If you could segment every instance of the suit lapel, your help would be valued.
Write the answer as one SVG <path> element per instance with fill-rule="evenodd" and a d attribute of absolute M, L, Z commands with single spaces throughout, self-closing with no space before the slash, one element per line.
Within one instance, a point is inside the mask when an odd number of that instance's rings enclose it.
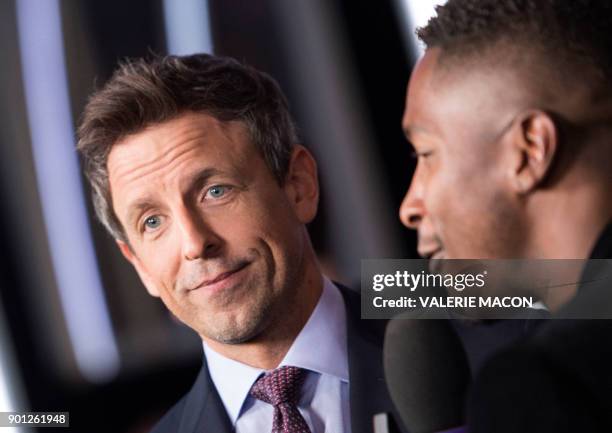
<path fill-rule="evenodd" d="M 177 433 L 231 433 L 233 430 L 225 409 L 218 393 L 213 384 L 209 374 L 205 357 L 204 358 L 203 365 L 196 381 L 187 396 L 179 428 Z"/>
<path fill-rule="evenodd" d="M 373 415 L 382 412 L 393 413 L 398 420 L 385 383 L 382 356 L 385 326 L 387 322 L 383 320 L 361 320 L 360 294 L 336 283 L 340 289 L 345 301 L 347 316 L 347 349 L 349 366 L 351 425 L 352 433 L 371 433 L 373 429 Z M 203 365 L 196 381 L 187 396 L 179 428 L 177 433 L 232 433 L 233 429 L 220 398 L 209 375 L 205 357 Z"/>

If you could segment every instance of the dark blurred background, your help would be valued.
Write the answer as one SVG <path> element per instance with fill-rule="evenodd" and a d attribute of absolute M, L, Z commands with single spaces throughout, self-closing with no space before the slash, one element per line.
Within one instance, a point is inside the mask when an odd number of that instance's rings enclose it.
<path fill-rule="evenodd" d="M 201 340 L 190 330 L 172 318 L 158 299 L 149 297 L 137 277 L 93 215 L 86 183 L 81 175 L 73 132 L 89 94 L 108 79 L 120 59 L 157 54 L 207 52 L 235 57 L 275 76 L 287 95 L 303 141 L 314 153 L 319 165 L 322 194 L 320 213 L 309 229 L 327 275 L 358 290 L 361 258 L 415 258 L 415 235 L 402 227 L 396 215 L 415 165 L 401 131 L 401 118 L 410 70 L 420 50 L 413 37 L 414 26 L 424 24 L 437 1 L 415 0 L 104 0 L 3 0 L 0 4 L 0 244 L 3 250 L 0 272 L 0 411 L 70 411 L 71 431 L 144 433 L 190 386 L 201 364 Z"/>

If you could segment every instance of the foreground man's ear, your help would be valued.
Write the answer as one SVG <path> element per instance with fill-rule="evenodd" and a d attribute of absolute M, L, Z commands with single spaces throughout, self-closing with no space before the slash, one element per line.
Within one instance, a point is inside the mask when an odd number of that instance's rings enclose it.
<path fill-rule="evenodd" d="M 316 215 L 318 207 L 319 193 L 319 188 L 316 162 L 311 154 L 304 146 L 296 145 L 292 153 L 286 178 L 284 188 L 297 217 L 304 224 L 311 222 Z"/>
<path fill-rule="evenodd" d="M 512 183 L 517 193 L 522 194 L 527 194 L 543 183 L 546 178 L 551 172 L 553 163 L 558 151 L 559 143 L 559 136 L 557 127 L 553 119 L 548 113 L 538 110 L 531 110 L 524 113 L 517 118 L 512 128 L 512 138 L 513 150 L 516 157 L 511 171 Z"/>
<path fill-rule="evenodd" d="M 152 281 L 149 277 L 147 273 L 137 256 L 132 251 L 130 246 L 125 242 L 121 240 L 116 239 L 116 243 L 123 256 L 132 264 L 135 269 L 148 292 L 151 296 L 158 297 L 160 296 L 159 291 Z"/>

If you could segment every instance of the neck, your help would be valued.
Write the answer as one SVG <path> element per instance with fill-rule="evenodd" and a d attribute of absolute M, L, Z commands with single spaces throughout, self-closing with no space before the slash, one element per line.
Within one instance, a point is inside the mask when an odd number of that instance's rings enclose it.
<path fill-rule="evenodd" d="M 246 342 L 238 344 L 225 344 L 203 336 L 203 338 L 208 346 L 223 356 L 253 367 L 268 370 L 276 368 L 286 355 L 298 335 L 310 317 L 320 298 L 323 287 L 323 277 L 312 252 L 312 257 L 308 260 L 304 271 L 300 276 L 300 280 L 295 286 L 285 289 L 290 293 L 289 297 L 282 298 L 270 313 L 271 320 L 266 324 L 266 329 L 256 337 Z"/>
<path fill-rule="evenodd" d="M 588 259 L 599 237 L 607 225 L 612 219 L 612 201 L 599 191 L 587 190 L 582 191 L 578 188 L 561 196 L 551 196 L 547 204 L 544 199 L 539 205 L 539 211 L 531 226 L 533 243 L 528 257 L 539 259 L 579 259 L 566 263 L 564 281 L 579 281 L 583 270 L 584 260 Z M 567 286 L 539 294 L 541 298 L 552 312 L 559 310 L 576 295 L 579 284 L 572 284 Z M 580 266 L 572 265 L 579 262 Z"/>
<path fill-rule="evenodd" d="M 550 192 L 550 197 L 543 198 L 538 204 L 531 219 L 531 236 L 532 241 L 526 256 L 530 258 L 547 259 L 587 259 L 590 255 L 594 245 L 606 226 L 612 219 L 612 198 L 603 197 L 596 191 L 581 191 L 575 190 L 560 196 Z"/>

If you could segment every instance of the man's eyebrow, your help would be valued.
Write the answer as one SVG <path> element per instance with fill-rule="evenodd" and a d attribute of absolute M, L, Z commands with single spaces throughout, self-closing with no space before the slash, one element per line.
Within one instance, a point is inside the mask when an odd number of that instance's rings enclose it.
<path fill-rule="evenodd" d="M 212 177 L 224 174 L 226 173 L 216 168 L 212 167 L 208 167 L 196 173 L 189 182 L 187 190 L 187 195 L 197 194 L 200 190 Z"/>
<path fill-rule="evenodd" d="M 128 225 L 135 225 L 135 223 L 138 218 L 145 210 L 156 206 L 157 202 L 151 198 L 147 197 L 139 199 L 129 205 L 128 204 L 127 221 Z"/>

